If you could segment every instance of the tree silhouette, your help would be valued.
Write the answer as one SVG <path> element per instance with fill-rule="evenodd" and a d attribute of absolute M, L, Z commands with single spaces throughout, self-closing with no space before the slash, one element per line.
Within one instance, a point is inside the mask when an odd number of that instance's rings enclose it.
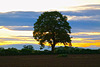
<path fill-rule="evenodd" d="M 24 44 L 23 49 L 27 49 L 34 50 L 33 46 L 31 45 L 25 45 Z"/>
<path fill-rule="evenodd" d="M 71 38 L 69 34 L 71 33 L 71 26 L 69 26 L 69 23 L 67 21 L 67 17 L 62 15 L 62 14 L 56 11 L 51 11 L 53 12 L 45 12 L 38 17 L 40 18 L 38 18 L 36 23 L 34 25 L 34 30 L 33 35 L 34 39 L 35 39 L 40 42 L 40 44 L 43 48 L 45 44 L 46 43 L 50 44 L 50 45 L 52 48 L 52 52 L 54 52 L 55 46 L 57 43 L 64 43 L 62 44 L 67 45 L 67 43 L 71 43 Z"/>
<path fill-rule="evenodd" d="M 20 52 L 21 52 L 22 55 L 28 55 L 32 54 L 32 52 L 34 49 L 32 45 L 24 45 Z"/>

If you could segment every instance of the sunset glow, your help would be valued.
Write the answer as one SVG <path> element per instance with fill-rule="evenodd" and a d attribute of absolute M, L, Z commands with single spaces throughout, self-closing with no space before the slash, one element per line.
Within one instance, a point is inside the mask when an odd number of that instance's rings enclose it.
<path fill-rule="evenodd" d="M 96 48 L 100 48 L 100 0 L 66 0 L 0 0 L 0 46 L 7 45 L 23 45 L 21 44 L 27 45 L 25 44 L 39 45 L 39 42 L 37 41 L 33 38 L 34 24 L 37 20 L 40 15 L 45 11 L 58 11 L 63 15 L 67 17 L 68 17 L 68 22 L 71 27 L 72 27 L 71 32 L 71 34 L 70 34 L 72 38 L 71 37 L 72 42 L 72 46 L 75 47 L 82 47 L 87 48 L 85 47 Z M 55 46 L 62 46 L 64 45 L 60 43 Z M 49 46 L 51 45 L 47 43 L 44 45 Z"/>
<path fill-rule="evenodd" d="M 33 40 L 32 34 L 33 36 L 32 32 L 34 31 L 20 31 L 16 30 L 18 31 L 14 30 L 11 30 L 3 26 L 0 27 L 0 33 L 1 31 L 0 36 L 0 45 L 6 45 L 21 44 L 39 44 L 39 42 L 34 39 Z M 100 47 L 100 40 L 92 40 L 92 38 L 72 38 L 72 46 L 75 47 L 88 47 L 92 45 L 99 47 Z M 77 33 L 72 33 L 71 35 L 77 36 L 80 35 L 84 35 L 88 36 L 95 35 L 100 35 L 100 33 L 98 32 L 86 32 L 88 33 L 84 32 L 81 32 Z M 60 43 L 55 46 L 64 46 L 64 45 Z M 51 45 L 47 43 L 44 45 L 49 46 Z M 22 27 L 26 27 L 28 26 L 24 26 Z"/>

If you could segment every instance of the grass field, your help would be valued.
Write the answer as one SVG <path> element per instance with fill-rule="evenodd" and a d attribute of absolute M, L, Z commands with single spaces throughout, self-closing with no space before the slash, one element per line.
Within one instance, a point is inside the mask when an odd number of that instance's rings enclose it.
<path fill-rule="evenodd" d="M 34 55 L 20 56 L 0 56 L 0 67 L 100 67 L 100 54 L 82 54 L 84 55 L 80 54 L 72 54 L 74 55 L 69 55 L 66 57 L 56 57 L 59 55 Z"/>

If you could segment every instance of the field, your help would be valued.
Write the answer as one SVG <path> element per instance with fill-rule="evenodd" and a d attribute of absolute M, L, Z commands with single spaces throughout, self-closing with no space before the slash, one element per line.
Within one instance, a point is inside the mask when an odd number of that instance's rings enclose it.
<path fill-rule="evenodd" d="M 100 54 L 82 54 L 84 55 L 80 54 L 72 54 L 74 55 L 69 55 L 66 57 L 58 57 L 58 55 L 34 55 L 20 56 L 0 56 L 0 67 L 100 67 Z"/>

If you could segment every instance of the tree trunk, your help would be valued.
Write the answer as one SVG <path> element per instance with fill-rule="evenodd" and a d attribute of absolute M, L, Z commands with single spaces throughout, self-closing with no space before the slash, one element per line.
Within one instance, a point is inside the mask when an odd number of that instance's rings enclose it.
<path fill-rule="evenodd" d="M 54 43 L 52 46 L 52 51 L 54 54 L 55 47 Z"/>
<path fill-rule="evenodd" d="M 55 46 L 55 37 L 53 35 L 53 42 L 52 47 L 52 51 L 54 54 Z"/>
<path fill-rule="evenodd" d="M 53 31 L 53 38 L 52 36 L 53 42 L 52 47 L 52 51 L 54 54 L 55 47 L 55 43 L 56 45 L 55 40 L 55 35 Z"/>

